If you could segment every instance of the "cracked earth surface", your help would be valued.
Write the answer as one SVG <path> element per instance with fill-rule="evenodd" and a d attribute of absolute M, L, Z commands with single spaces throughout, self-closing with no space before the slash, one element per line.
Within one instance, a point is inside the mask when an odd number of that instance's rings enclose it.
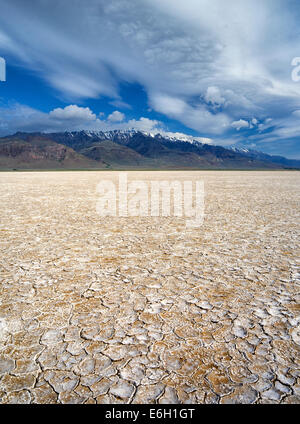
<path fill-rule="evenodd" d="M 205 224 L 197 229 L 187 229 L 184 220 L 177 218 L 102 218 L 94 211 L 97 199 L 96 186 L 101 179 L 117 178 L 117 172 L 78 172 L 0 173 L 0 286 L 0 403 L 300 403 L 299 351 L 300 347 L 299 264 L 299 172 L 175 172 L 129 172 L 128 179 L 205 180 Z"/>

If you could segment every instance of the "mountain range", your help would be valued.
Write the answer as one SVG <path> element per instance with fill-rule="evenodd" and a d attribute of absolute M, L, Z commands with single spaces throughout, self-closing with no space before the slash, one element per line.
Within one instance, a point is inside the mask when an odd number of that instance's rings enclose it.
<path fill-rule="evenodd" d="M 279 156 L 273 156 L 252 150 L 233 147 L 227 148 L 203 143 L 200 138 L 169 133 L 163 134 L 155 134 L 133 130 L 116 130 L 107 132 L 95 131 L 82 131 L 51 133 L 33 133 L 17 132 L 16 134 L 0 138 L 0 170 L 53 169 L 291 169 L 295 168 L 300 169 L 300 160 L 292 160 Z"/>

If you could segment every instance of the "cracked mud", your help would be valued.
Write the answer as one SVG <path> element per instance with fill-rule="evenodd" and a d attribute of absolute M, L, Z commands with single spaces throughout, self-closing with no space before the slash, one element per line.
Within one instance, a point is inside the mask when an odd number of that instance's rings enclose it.
<path fill-rule="evenodd" d="M 1 242 L 0 271 L 0 403 L 300 403 L 300 379 L 299 364 L 300 332 L 299 220 L 300 172 L 129 172 L 128 178 L 144 180 L 165 179 L 190 180 L 203 179 L 205 183 L 205 222 L 201 228 L 188 229 L 183 218 L 103 218 L 96 214 L 96 186 L 101 179 L 117 178 L 117 172 L 82 172 L 0 173 L 0 238 Z"/>

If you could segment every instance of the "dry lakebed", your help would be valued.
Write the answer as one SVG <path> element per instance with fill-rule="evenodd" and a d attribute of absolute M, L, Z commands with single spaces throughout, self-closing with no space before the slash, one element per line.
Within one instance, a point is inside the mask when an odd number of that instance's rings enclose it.
<path fill-rule="evenodd" d="M 184 217 L 136 217 L 100 216 L 96 211 L 98 183 L 104 179 L 117 181 L 118 171 L 64 172 L 0 172 L 0 403 L 105 403 L 161 404 L 234 403 L 300 403 L 300 380 L 299 361 L 300 339 L 299 208 L 300 173 L 296 171 L 128 171 L 128 180 L 205 181 L 205 216 L 203 225 L 198 228 L 187 228 Z"/>

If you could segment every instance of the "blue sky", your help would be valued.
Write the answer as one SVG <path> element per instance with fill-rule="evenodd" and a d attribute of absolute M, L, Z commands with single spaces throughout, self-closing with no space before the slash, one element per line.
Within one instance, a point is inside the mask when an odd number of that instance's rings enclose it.
<path fill-rule="evenodd" d="M 187 0 L 91 0 L 69 2 L 60 0 L 0 0 L 0 57 L 5 58 L 7 65 L 7 80 L 0 83 L 0 135 L 12 134 L 17 131 L 57 131 L 87 129 L 103 130 L 135 128 L 146 131 L 159 132 L 167 131 L 184 133 L 200 137 L 206 142 L 227 146 L 233 144 L 300 159 L 300 76 L 300 58 L 300 2 L 293 0 Z"/>

